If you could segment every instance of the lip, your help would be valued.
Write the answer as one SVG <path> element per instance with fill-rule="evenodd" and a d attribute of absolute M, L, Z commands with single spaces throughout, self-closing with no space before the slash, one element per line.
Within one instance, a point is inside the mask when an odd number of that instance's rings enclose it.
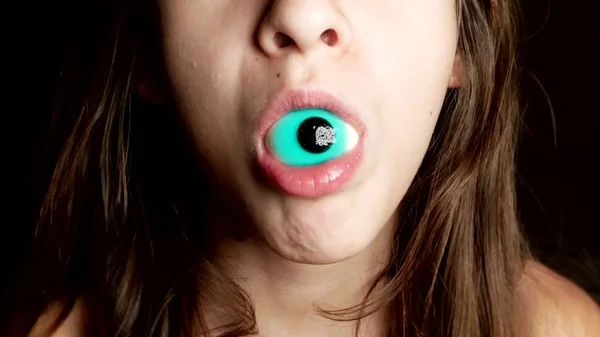
<path fill-rule="evenodd" d="M 364 140 L 366 136 L 366 126 L 360 119 L 353 108 L 344 103 L 332 94 L 321 90 L 311 89 L 309 90 L 285 90 L 274 96 L 267 104 L 260 116 L 257 129 L 255 143 L 258 162 L 262 172 L 274 185 L 287 194 L 298 197 L 307 198 L 317 198 L 329 195 L 338 191 L 349 182 L 360 165 L 363 155 Z M 319 165 L 308 167 L 291 167 L 280 162 L 265 146 L 267 133 L 274 123 L 291 111 L 307 108 L 319 108 L 327 110 L 336 115 L 354 128 L 359 136 L 358 142 L 352 150 L 342 156 Z"/>

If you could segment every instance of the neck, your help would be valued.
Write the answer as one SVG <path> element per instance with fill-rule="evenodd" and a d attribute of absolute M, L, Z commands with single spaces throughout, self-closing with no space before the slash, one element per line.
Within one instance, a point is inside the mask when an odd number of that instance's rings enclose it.
<path fill-rule="evenodd" d="M 284 259 L 271 250 L 263 241 L 255 237 L 250 237 L 242 242 L 230 239 L 224 240 L 218 250 L 218 263 L 225 273 L 240 285 L 251 298 L 255 308 L 257 323 L 260 330 L 260 336 L 308 336 L 333 335 L 338 336 L 353 335 L 356 322 L 340 322 L 322 317 L 318 309 L 330 310 L 345 309 L 361 304 L 376 278 L 386 265 L 389 259 L 392 236 L 394 225 L 390 222 L 371 245 L 357 255 L 336 263 L 325 265 L 313 265 L 294 262 Z M 381 313 L 377 313 L 361 321 L 361 329 L 368 331 L 368 336 L 374 336 L 372 323 L 381 319 Z"/>

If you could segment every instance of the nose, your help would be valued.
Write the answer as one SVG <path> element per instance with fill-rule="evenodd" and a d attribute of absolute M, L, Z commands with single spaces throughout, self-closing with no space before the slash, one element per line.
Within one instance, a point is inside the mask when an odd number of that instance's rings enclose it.
<path fill-rule="evenodd" d="M 347 49 L 352 39 L 351 25 L 338 7 L 328 0 L 274 0 L 271 7 L 267 12 L 258 30 L 258 44 L 265 54 L 271 57 L 277 57 L 283 55 L 292 50 L 305 54 L 317 49 L 325 47 L 331 50 L 343 51 Z"/>

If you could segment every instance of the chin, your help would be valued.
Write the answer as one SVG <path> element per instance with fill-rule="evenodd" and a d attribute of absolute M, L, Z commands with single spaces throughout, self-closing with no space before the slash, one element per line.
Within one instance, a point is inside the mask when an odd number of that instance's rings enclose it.
<path fill-rule="evenodd" d="M 302 264 L 319 265 L 328 265 L 338 263 L 352 258 L 360 254 L 367 246 L 367 244 L 360 246 L 347 245 L 343 242 L 322 242 L 320 246 L 307 247 L 291 246 L 283 244 L 276 246 L 268 245 L 278 255 L 286 260 Z"/>
<path fill-rule="evenodd" d="M 272 249 L 281 257 L 290 261 L 303 264 L 320 265 L 327 265 L 342 262 L 358 255 L 368 247 L 368 243 L 358 244 L 338 241 L 336 242 L 330 241 L 326 242 L 324 241 L 310 247 L 297 246 L 293 246 L 282 244 L 278 246 L 270 247 Z"/>
<path fill-rule="evenodd" d="M 323 265 L 337 263 L 351 258 L 359 254 L 369 247 L 382 231 L 389 219 L 389 216 L 381 217 L 375 216 L 369 208 L 370 205 L 359 200 L 347 200 L 347 198 L 336 198 L 314 201 L 284 198 L 283 200 L 273 200 L 272 205 L 262 199 L 262 207 L 254 208 L 262 212 L 253 212 L 258 216 L 256 228 L 260 237 L 272 251 L 284 259 L 298 263 Z M 355 206 L 362 203 L 362 207 Z"/>

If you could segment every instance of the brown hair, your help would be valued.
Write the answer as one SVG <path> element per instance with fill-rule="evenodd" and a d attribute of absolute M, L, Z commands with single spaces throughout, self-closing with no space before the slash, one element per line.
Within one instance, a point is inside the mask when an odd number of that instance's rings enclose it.
<path fill-rule="evenodd" d="M 43 311 L 55 302 L 64 306 L 55 327 L 67 316 L 77 299 L 84 299 L 92 335 L 131 336 L 191 336 L 193 331 L 207 331 L 203 311 L 209 303 L 220 303 L 236 320 L 218 330 L 222 336 L 240 336 L 256 332 L 252 303 L 246 294 L 211 263 L 212 244 L 205 214 L 191 206 L 206 199 L 196 191 L 211 191 L 201 164 L 193 155 L 173 113 L 163 113 L 167 106 L 145 104 L 132 95 L 132 83 L 145 62 L 161 62 L 148 56 L 161 54 L 155 6 L 146 0 L 96 0 L 77 11 L 65 40 L 65 53 L 52 121 L 53 127 L 43 152 L 51 166 L 49 175 L 40 174 L 46 192 L 27 258 L 15 283 L 13 295 L 15 331 L 26 334 Z M 517 335 L 515 290 L 528 255 L 517 222 L 514 183 L 519 107 L 517 94 L 516 25 L 516 5 L 509 0 L 458 0 L 459 50 L 463 65 L 463 86 L 449 90 L 429 151 L 412 185 L 402 202 L 391 261 L 375 283 L 382 289 L 372 292 L 361 306 L 339 311 L 321 311 L 321 315 L 339 320 L 357 320 L 375 310 L 385 309 L 388 316 L 387 336 L 510 336 Z"/>

